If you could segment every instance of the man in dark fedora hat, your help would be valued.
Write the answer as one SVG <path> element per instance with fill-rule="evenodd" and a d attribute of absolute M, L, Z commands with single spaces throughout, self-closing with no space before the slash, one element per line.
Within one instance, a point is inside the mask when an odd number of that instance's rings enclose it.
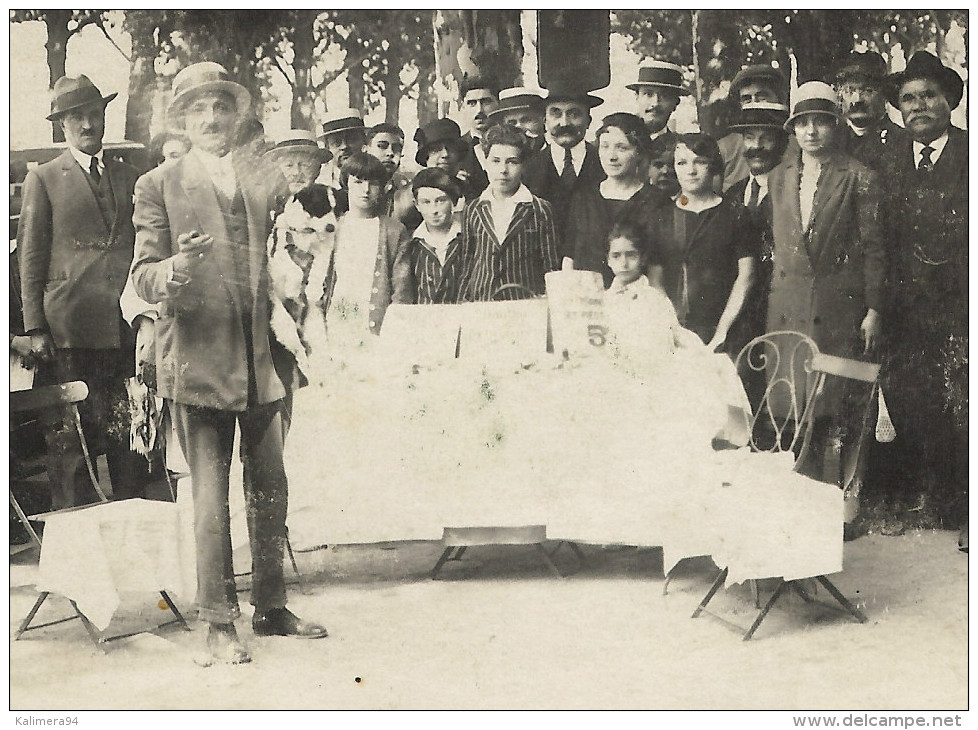
<path fill-rule="evenodd" d="M 968 341 L 968 192 L 969 158 L 968 133 L 951 124 L 951 113 L 961 102 L 965 86 L 961 76 L 930 53 L 917 52 L 910 58 L 904 71 L 887 76 L 883 85 L 887 101 L 901 112 L 907 135 L 888 147 L 883 222 L 887 226 L 894 264 L 891 270 L 892 313 L 886 339 L 885 375 L 891 415 L 897 435 L 886 463 L 894 467 L 886 486 L 893 501 L 912 504 L 923 495 L 927 515 L 946 524 L 964 523 L 967 515 L 968 435 L 967 345 Z"/>
<path fill-rule="evenodd" d="M 168 401 L 182 450 L 190 467 L 194 507 L 199 615 L 209 626 L 204 664 L 250 662 L 233 624 L 240 614 L 231 559 L 229 477 L 236 430 L 240 432 L 253 576 L 251 601 L 255 607 L 252 623 L 255 636 L 325 637 L 324 627 L 299 619 L 287 609 L 283 565 L 289 486 L 283 461 L 282 401 L 287 392 L 273 364 L 270 341 L 270 304 L 266 241 L 269 230 L 268 197 L 262 168 L 242 149 L 233 149 L 235 127 L 250 105 L 250 95 L 218 64 L 204 61 L 185 68 L 174 77 L 170 120 L 191 139 L 191 152 L 173 164 L 152 170 L 139 180 L 135 193 L 136 250 L 132 268 L 133 287 L 144 300 L 159 306 L 156 356 L 158 393 Z"/>
<path fill-rule="evenodd" d="M 847 127 L 842 137 L 843 149 L 864 164 L 878 171 L 890 147 L 898 142 L 904 134 L 904 130 L 893 122 L 886 113 L 883 81 L 887 71 L 885 61 L 881 55 L 872 51 L 860 52 L 852 51 L 842 62 L 833 74 L 833 84 L 838 92 L 842 111 Z"/>
<path fill-rule="evenodd" d="M 683 86 L 683 69 L 675 64 L 662 61 L 654 61 L 639 68 L 638 80 L 625 86 L 636 93 L 636 114 L 642 117 L 651 138 L 655 139 L 660 136 L 675 136 L 675 133 L 667 128 L 667 123 L 678 106 L 681 97 L 690 94 Z"/>
<path fill-rule="evenodd" d="M 735 75 L 731 82 L 728 97 L 730 107 L 740 108 L 747 104 L 760 103 L 778 103 L 788 105 L 788 82 L 780 70 L 770 65 L 756 64 L 742 67 Z M 744 144 L 742 136 L 731 129 L 729 134 L 722 135 L 718 141 L 724 161 L 724 174 L 722 187 L 724 191 L 746 178 L 749 174 L 749 167 L 744 156 Z M 787 142 L 790 148 L 794 143 L 794 138 L 790 135 Z"/>
<path fill-rule="evenodd" d="M 552 79 L 544 104 L 545 124 L 549 140 L 548 145 L 528 159 L 524 167 L 523 182 L 533 194 L 551 203 L 558 240 L 558 250 L 562 251 L 570 201 L 577 190 L 596 188 L 605 178 L 596 147 L 584 141 L 591 119 L 590 110 L 603 103 L 603 99 L 592 94 L 580 84 L 574 74 L 569 71 Z"/>
<path fill-rule="evenodd" d="M 87 382 L 90 395 L 79 407 L 87 443 L 106 456 L 115 499 L 142 496 L 148 479 L 146 460 L 130 451 L 128 417 L 128 399 L 124 380 L 134 373 L 133 334 L 121 315 L 119 301 L 133 254 L 132 199 L 137 170 L 104 154 L 105 107 L 117 94 L 104 96 L 87 76 L 63 77 L 55 83 L 48 119 L 62 126 L 68 148 L 57 158 L 30 171 L 25 179 L 18 234 L 25 331 L 30 335 L 32 352 L 38 363 L 34 386 L 79 380 Z M 59 509 L 95 500 L 81 448 L 72 428 L 64 429 L 58 414 L 46 414 L 49 477 L 52 489 L 52 508 Z"/>

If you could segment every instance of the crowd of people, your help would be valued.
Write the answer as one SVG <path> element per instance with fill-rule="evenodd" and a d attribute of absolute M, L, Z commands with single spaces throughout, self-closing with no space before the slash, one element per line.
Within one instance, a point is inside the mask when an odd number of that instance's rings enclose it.
<path fill-rule="evenodd" d="M 610 296 L 643 302 L 654 320 L 695 334 L 707 350 L 735 355 L 753 336 L 787 329 L 809 335 L 824 353 L 885 363 L 883 386 L 899 439 L 870 461 L 894 496 L 928 494 L 947 525 L 967 519 L 967 133 L 951 125 L 950 114 L 963 98 L 963 79 L 933 55 L 919 51 L 894 75 L 876 52 L 853 53 L 826 80 L 802 83 L 790 97 L 788 80 L 774 66 L 748 66 L 733 79 L 729 98 L 735 109 L 720 139 L 703 133 L 675 134 L 667 125 L 686 90 L 682 67 L 651 61 L 637 71 L 634 109 L 606 115 L 590 143 L 591 110 L 603 101 L 569 74 L 551 81 L 548 89 L 501 88 L 489 77 L 466 77 L 460 86 L 459 119 L 436 119 L 413 132 L 420 172 L 410 176 L 400 166 L 406 134 L 394 124 L 366 127 L 359 109 L 332 111 L 315 131 L 293 130 L 272 145 L 255 125 L 250 94 L 214 62 L 195 63 L 176 74 L 168 119 L 174 131 L 157 144 L 158 167 L 144 174 L 103 154 L 104 110 L 116 94 L 103 95 L 86 76 L 60 78 L 54 88 L 50 119 L 62 125 L 68 148 L 59 158 L 29 171 L 17 238 L 24 318 L 14 348 L 37 363 L 36 384 L 85 380 L 92 395 L 84 405 L 83 426 L 104 445 L 116 497 L 140 496 L 145 480 L 123 434 L 108 427 L 115 404 L 125 401 L 124 378 L 153 372 L 190 470 L 195 515 L 199 616 L 208 623 L 208 661 L 238 663 L 251 660 L 233 625 L 239 614 L 231 557 L 228 497 L 234 435 L 239 429 L 254 577 L 255 634 L 323 638 L 327 630 L 288 611 L 282 570 L 288 496 L 283 450 L 291 419 L 293 392 L 308 382 L 314 359 L 370 346 L 391 304 L 449 304 L 544 296 L 547 272 L 580 268 L 599 273 Z M 80 490 L 88 481 L 79 447 L 53 416 L 47 434 L 54 508 L 90 501 Z M 892 123 L 885 104 L 899 112 L 903 126 Z M 827 393 L 827 414 L 842 410 Z"/>

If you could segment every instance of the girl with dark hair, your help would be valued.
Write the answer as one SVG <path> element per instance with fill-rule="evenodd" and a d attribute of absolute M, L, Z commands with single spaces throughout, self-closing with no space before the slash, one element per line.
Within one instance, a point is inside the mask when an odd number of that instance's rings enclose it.
<path fill-rule="evenodd" d="M 671 202 L 664 193 L 650 185 L 648 171 L 652 144 L 642 120 L 636 114 L 616 113 L 605 117 L 596 137 L 601 165 L 607 177 L 595 188 L 578 189 L 571 201 L 566 240 L 562 248 L 564 256 L 573 259 L 574 268 L 601 272 L 606 287 L 611 284 L 612 274 L 605 257 L 607 236 L 614 224 L 621 221 L 631 221 L 643 229 L 643 237 L 651 242 L 655 236 L 656 212 Z"/>
<path fill-rule="evenodd" d="M 713 190 L 714 176 L 722 175 L 724 163 L 717 143 L 710 135 L 695 133 L 679 136 L 675 153 L 675 167 L 681 190 L 675 202 L 661 211 L 661 236 L 657 243 L 657 255 L 650 272 L 652 283 L 662 288 L 673 302 L 681 325 L 698 335 L 712 351 L 720 349 L 734 355 L 742 344 L 740 336 L 730 337 L 731 329 L 740 314 L 754 279 L 754 272 L 762 234 L 744 206 L 738 202 L 724 199 Z"/>

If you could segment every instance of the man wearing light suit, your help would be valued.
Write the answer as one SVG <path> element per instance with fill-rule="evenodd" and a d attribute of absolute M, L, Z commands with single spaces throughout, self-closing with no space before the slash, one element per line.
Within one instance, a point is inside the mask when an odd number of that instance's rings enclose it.
<path fill-rule="evenodd" d="M 30 336 L 32 354 L 38 362 L 35 387 L 81 379 L 88 385 L 89 396 L 79 407 L 83 430 L 92 452 L 106 454 L 115 498 L 141 497 L 148 479 L 146 460 L 129 450 L 128 398 L 124 380 L 133 373 L 133 342 L 130 328 L 122 319 L 119 302 L 133 253 L 132 196 L 138 170 L 109 158 L 102 147 L 106 106 L 117 94 L 103 95 L 85 75 L 60 78 L 55 85 L 49 119 L 62 125 L 68 148 L 59 157 L 30 171 L 26 177 L 18 234 L 25 331 Z M 90 486 L 81 446 L 71 426 L 57 413 L 43 414 L 48 450 L 48 472 L 52 490 L 52 509 L 62 509 L 95 500 Z"/>
<path fill-rule="evenodd" d="M 174 99 L 169 111 L 172 124 L 184 127 L 193 149 L 173 165 L 156 168 L 137 182 L 135 200 L 136 251 L 131 275 L 138 295 L 159 307 L 156 335 L 158 393 L 169 401 L 181 447 L 190 466 L 195 517 L 199 616 L 209 624 L 205 663 L 247 663 L 251 658 L 237 636 L 234 621 L 240 615 L 232 566 L 228 499 L 230 466 L 236 427 L 241 431 L 242 455 L 249 477 L 244 482 L 253 570 L 252 602 L 255 608 L 252 624 L 256 636 L 325 637 L 323 626 L 301 620 L 285 608 L 286 598 L 283 570 L 288 488 L 283 459 L 283 434 L 280 407 L 286 391 L 273 365 L 269 339 L 269 280 L 265 250 L 269 222 L 267 193 L 261 179 L 261 166 L 243 150 L 231 151 L 234 126 L 251 103 L 247 89 L 229 80 L 225 68 L 206 61 L 185 68 L 173 79 Z"/>

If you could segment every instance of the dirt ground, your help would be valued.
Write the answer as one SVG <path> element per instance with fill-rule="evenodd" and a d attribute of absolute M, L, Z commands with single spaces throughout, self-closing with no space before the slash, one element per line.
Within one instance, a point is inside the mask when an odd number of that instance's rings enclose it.
<path fill-rule="evenodd" d="M 968 708 L 968 557 L 956 550 L 956 532 L 915 531 L 896 537 L 870 534 L 846 545 L 845 572 L 832 579 L 870 618 L 866 625 L 790 594 L 781 600 L 749 643 L 740 638 L 754 616 L 749 592 L 742 585 L 719 593 L 710 607 L 716 616 L 689 617 L 716 572 L 710 561 L 686 561 L 663 596 L 662 555 L 658 549 L 584 546 L 588 564 L 563 580 L 552 575 L 529 546 L 473 547 L 432 582 L 427 575 L 442 549 L 438 541 L 339 546 L 297 554 L 303 583 L 291 586 L 290 605 L 299 615 L 326 623 L 331 635 L 320 642 L 253 637 L 246 590 L 238 629 L 255 659 L 249 666 L 200 668 L 191 661 L 205 639 L 203 626 L 193 621 L 190 633 L 171 627 L 109 644 L 106 654 L 96 649 L 77 620 L 28 633 L 10 645 L 10 710 L 163 709 L 554 709 L 625 708 L 629 709 L 960 710 Z M 36 553 L 11 557 L 10 638 L 35 599 Z M 129 601 L 108 631 L 124 631 L 160 619 L 154 596 Z M 37 620 L 69 615 L 64 599 L 51 598 Z M 566 547 L 555 559 L 569 573 L 577 564 Z M 823 588 L 815 599 L 832 602 Z"/>

